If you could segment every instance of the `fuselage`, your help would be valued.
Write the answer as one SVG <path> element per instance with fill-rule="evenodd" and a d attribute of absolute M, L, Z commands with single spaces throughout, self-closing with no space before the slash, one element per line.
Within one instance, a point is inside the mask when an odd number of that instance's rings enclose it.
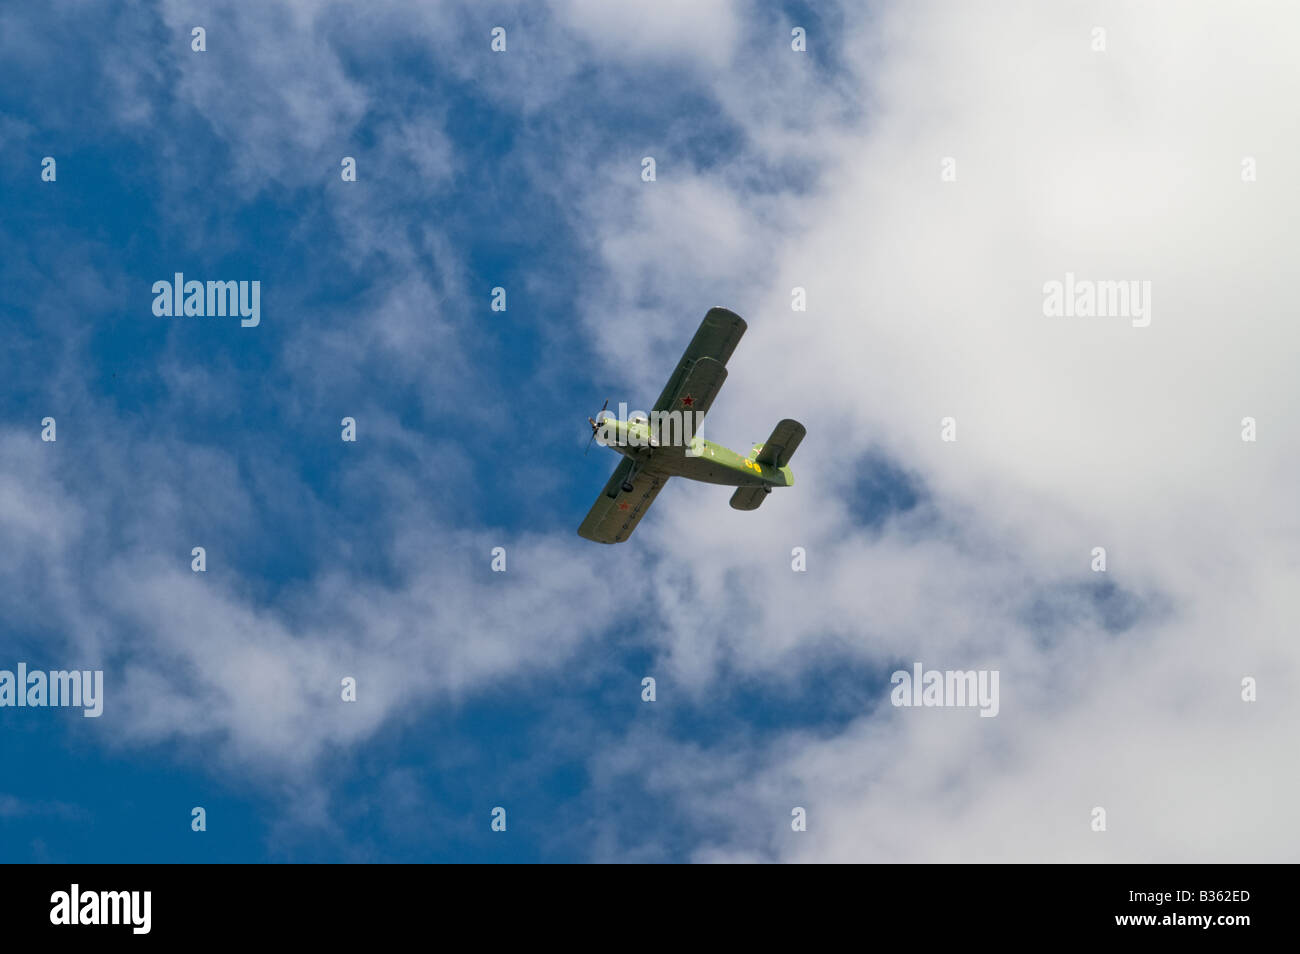
<path fill-rule="evenodd" d="M 749 455 L 742 455 L 696 434 L 688 437 L 679 430 L 665 429 L 666 433 L 655 434 L 648 421 L 634 418 L 627 422 L 607 416 L 596 430 L 596 441 L 632 459 L 641 472 L 676 476 L 726 486 L 791 486 L 795 480 L 789 466 L 777 467 L 754 460 L 763 447 L 755 444 Z"/>

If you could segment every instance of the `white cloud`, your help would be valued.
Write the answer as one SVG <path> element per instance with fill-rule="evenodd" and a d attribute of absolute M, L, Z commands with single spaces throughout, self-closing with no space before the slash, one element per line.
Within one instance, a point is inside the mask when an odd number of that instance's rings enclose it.
<path fill-rule="evenodd" d="M 1296 100 L 1295 15 L 1287 6 L 1108 6 L 1087 13 L 1046 6 L 897 5 L 794 54 L 726 6 L 633 15 L 569 2 L 559 15 L 605 62 L 702 63 L 736 138 L 735 153 L 704 169 L 688 163 L 690 117 L 657 146 L 659 182 L 635 182 L 640 143 L 598 162 L 578 148 L 534 184 L 563 194 L 609 270 L 579 297 L 583 316 L 631 401 L 651 400 L 705 307 L 728 303 L 751 321 L 707 434 L 742 447 L 788 413 L 810 431 L 793 464 L 799 482 L 747 515 L 726 508 L 726 489 L 675 483 L 617 556 L 573 538 L 525 537 L 511 545 L 529 559 L 505 588 L 458 555 L 490 552 L 495 534 L 463 530 L 403 472 L 359 464 L 350 488 L 382 488 L 393 500 L 382 532 L 402 571 L 388 588 L 364 580 L 332 553 L 319 574 L 270 604 L 233 555 L 211 554 L 206 578 L 189 573 L 176 487 L 196 489 L 245 528 L 259 487 L 293 472 L 273 459 L 243 483 L 234 455 L 138 434 L 132 444 L 79 434 L 102 485 L 76 483 L 54 462 L 74 444 L 6 433 L 0 483 L 0 567 L 10 583 L 44 573 L 46 606 L 6 597 L 10 619 L 65 631 L 73 654 L 126 661 L 102 719 L 126 742 L 182 738 L 252 772 L 304 776 L 330 746 L 354 744 L 412 708 L 563 663 L 587 639 L 627 620 L 626 593 L 642 594 L 655 615 L 665 684 L 705 699 L 724 671 L 799 682 L 808 657 L 824 649 L 876 664 L 1001 668 L 1002 714 L 880 709 L 835 734 L 743 738 L 744 755 L 650 738 L 593 757 L 596 783 L 651 766 L 649 787 L 716 832 L 698 857 L 896 860 L 1293 860 L 1298 775 L 1289 753 L 1297 720 L 1294 575 L 1298 565 L 1296 324 L 1289 320 L 1290 232 L 1300 195 L 1286 168 L 1300 141 L 1285 105 Z M 208 45 L 235 59 L 258 94 L 234 97 L 209 62 L 187 64 L 177 95 L 233 147 L 236 177 L 252 189 L 335 177 L 341 146 L 373 102 L 341 66 L 317 4 L 214 21 Z M 387 253 L 400 273 L 357 333 L 302 334 L 283 361 L 297 386 L 315 395 L 359 375 L 348 349 L 389 359 L 406 376 L 456 338 L 423 315 L 461 287 L 456 258 L 436 231 L 411 239 L 352 197 L 337 206 L 357 254 Z M 1084 611 L 1044 643 L 1025 616 L 1027 602 L 1061 584 L 1091 584 L 1089 550 L 1108 546 L 1112 578 L 1150 612 L 1118 637 Z M 1153 282 L 1152 326 L 1043 318 L 1041 284 L 1065 273 Z M 849 497 L 862 454 L 882 448 L 923 480 L 933 502 L 874 533 L 855 527 Z M 497 105 L 535 116 L 579 70 L 521 42 L 519 62 L 476 76 Z M 447 185 L 456 160 L 433 121 L 379 129 L 395 165 Z M 443 452 L 375 409 L 372 433 L 426 463 Z M 144 122 L 147 77 L 117 72 L 127 122 Z M 819 74 L 812 59 L 833 40 L 851 74 Z M 74 360 L 58 367 L 61 393 L 86 400 Z M 1237 683 L 1247 673 L 1260 679 L 1260 702 L 1239 703 Z M 357 706 L 338 702 L 339 677 L 360 677 Z M 789 832 L 789 807 L 807 802 L 809 832 Z M 1088 810 L 1106 805 L 1112 831 L 1088 832 Z M 1240 183 L 1241 156 L 1258 157 L 1260 182 Z M 1237 439 L 1242 416 L 1260 419 L 1259 443 Z M 790 286 L 808 288 L 810 312 L 789 311 Z M 1108 52 L 1088 49 L 1093 21 L 1107 25 Z M 939 442 L 939 418 L 958 418 L 959 442 Z M 808 573 L 790 572 L 790 547 L 808 548 Z M 98 516 L 116 509 L 122 539 L 109 539 Z M 190 11 L 170 5 L 166 24 L 188 31 Z M 957 158 L 958 182 L 939 181 L 941 157 Z M 796 171 L 816 189 L 770 189 Z M 391 32 L 404 7 L 384 5 L 381 30 Z M 196 381 L 195 373 L 168 364 L 169 381 Z M 557 34 L 529 20 L 522 39 Z M 297 483 L 304 513 L 326 520 Z M 450 22 L 421 13 L 413 30 Z M 420 271 L 432 251 L 437 281 Z"/>
<path fill-rule="evenodd" d="M 701 3 L 690 0 L 666 0 L 652 5 L 607 3 L 600 0 L 557 0 L 551 6 L 559 21 L 584 38 L 603 56 L 624 61 L 630 57 L 643 62 L 696 63 L 725 68 L 734 52 L 739 32 L 737 4 L 729 0 Z"/>
<path fill-rule="evenodd" d="M 647 250 L 606 259 L 612 280 L 589 308 L 593 327 L 616 342 L 646 321 L 643 314 L 618 322 L 645 285 L 676 282 L 674 300 L 697 293 L 698 311 L 670 317 L 655 335 L 684 342 L 705 306 L 729 303 L 750 320 L 708 435 L 742 447 L 786 413 L 805 419 L 810 431 L 793 464 L 799 483 L 752 514 L 730 514 L 720 488 L 686 487 L 642 524 L 639 544 L 667 556 L 657 582 L 680 597 L 663 645 L 674 674 L 704 691 L 721 663 L 775 675 L 832 637 L 869 661 L 920 660 L 936 668 L 1001 667 L 1007 705 L 993 721 L 911 710 L 864 716 L 839 738 L 773 745 L 770 770 L 737 777 L 735 788 L 772 790 L 769 802 L 745 820 L 779 833 L 740 827 L 711 858 L 761 851 L 788 858 L 1181 860 L 1287 858 L 1298 830 L 1276 796 L 1300 791 L 1295 763 L 1281 758 L 1298 723 L 1291 576 L 1297 565 L 1297 377 L 1300 330 L 1288 317 L 1291 277 L 1286 235 L 1300 208 L 1300 184 L 1284 170 L 1300 139 L 1284 105 L 1300 94 L 1300 77 L 1288 60 L 1298 18 L 1280 4 L 1246 15 L 1209 4 L 1107 7 L 1084 18 L 1066 7 L 902 4 L 854 27 L 844 45 L 868 110 L 860 130 L 823 138 L 818 192 L 785 196 L 785 218 L 751 219 L 746 245 L 766 248 L 767 282 L 728 283 L 672 262 L 713 262 L 710 231 L 656 226 L 656 218 L 602 207 L 602 248 Z M 941 539 L 905 526 L 869 540 L 853 529 L 844 501 L 863 453 L 880 446 L 921 477 L 941 518 Z M 1058 583 L 1091 584 L 1090 549 L 1108 547 L 1111 580 L 1148 602 L 1137 625 L 1116 639 L 1090 618 L 1044 649 L 1024 617 L 1027 601 Z M 1152 324 L 1043 317 L 1042 284 L 1065 275 L 1153 282 Z M 738 184 L 713 171 L 691 179 L 696 208 L 749 206 Z M 807 837 L 788 840 L 788 807 L 804 796 L 819 806 Z M 1251 154 L 1273 172 L 1252 185 L 1240 181 L 1240 159 Z M 1094 836 L 1086 826 L 1093 804 L 1110 808 L 1112 832 Z M 1245 674 L 1271 688 L 1253 707 L 1237 698 Z M 789 548 L 809 548 L 807 577 L 789 571 Z M 1089 50 L 1094 18 L 1108 27 L 1108 52 Z M 808 288 L 809 313 L 789 311 L 791 286 Z M 1259 418 L 1260 442 L 1240 441 L 1240 419 Z M 959 442 L 939 441 L 940 418 L 957 417 Z M 940 181 L 942 157 L 957 158 L 957 182 Z M 708 789 L 723 804 L 737 804 L 733 792 Z"/>
<path fill-rule="evenodd" d="M 419 711 L 433 701 L 457 698 L 505 678 L 557 671 L 581 643 L 615 624 L 634 589 L 632 573 L 604 567 L 581 540 L 457 530 L 402 480 L 395 521 L 375 524 L 397 565 L 396 578 L 385 584 L 366 580 L 331 553 L 313 579 L 267 598 L 247 569 L 259 536 L 247 536 L 258 480 L 240 482 L 225 456 L 179 444 L 142 441 L 114 446 L 93 435 L 52 444 L 12 432 L 4 434 L 6 470 L 0 483 L 0 531 L 22 557 L 0 563 L 7 580 L 24 583 L 4 598 L 7 619 L 62 635 L 41 651 L 62 666 L 107 669 L 103 723 L 106 743 L 182 742 L 194 757 L 238 767 L 256 777 L 309 777 L 329 746 L 363 741 L 386 720 Z M 123 480 L 68 486 L 49 458 L 61 452 L 74 452 L 106 478 L 129 456 L 136 473 L 131 501 L 120 500 Z M 194 542 L 193 515 L 177 511 L 178 488 L 205 501 L 240 529 L 231 532 L 208 520 L 209 536 Z M 190 569 L 190 542 L 206 546 L 207 572 Z M 358 680 L 357 703 L 342 702 L 340 680 L 347 675 Z M 507 547 L 507 572 L 489 571 L 494 546 Z M 322 519 L 308 500 L 298 501 L 298 518 Z M 278 466 L 271 461 L 253 465 L 258 474 Z M 370 465 L 368 487 L 385 468 Z M 280 492 L 310 493 L 281 483 Z M 38 573 L 41 586 L 23 575 Z"/>

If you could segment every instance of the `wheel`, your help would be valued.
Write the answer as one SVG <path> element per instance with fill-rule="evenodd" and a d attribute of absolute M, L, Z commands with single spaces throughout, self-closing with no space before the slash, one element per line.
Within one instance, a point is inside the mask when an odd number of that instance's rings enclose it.
<path fill-rule="evenodd" d="M 621 486 L 622 491 L 626 493 L 632 493 L 635 489 L 633 484 L 631 482 L 625 481 Z"/>
<path fill-rule="evenodd" d="M 772 492 L 772 488 L 768 487 L 765 486 L 763 489 L 765 494 L 769 494 Z"/>

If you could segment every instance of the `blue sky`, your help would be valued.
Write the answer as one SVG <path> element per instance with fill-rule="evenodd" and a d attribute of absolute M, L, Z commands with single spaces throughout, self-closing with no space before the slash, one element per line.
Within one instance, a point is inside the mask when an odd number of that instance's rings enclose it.
<path fill-rule="evenodd" d="M 260 167 L 175 92 L 186 72 L 208 71 L 237 100 L 240 86 L 233 7 L 200 15 L 210 38 L 204 54 L 152 3 L 115 9 L 10 10 L 4 95 L 6 214 L 2 238 L 8 348 L 2 404 L 6 427 L 30 440 L 41 417 L 55 415 L 59 436 L 42 468 L 88 524 L 87 562 L 110 560 L 119 549 L 168 554 L 183 569 L 200 537 L 213 556 L 210 574 L 266 610 L 330 571 L 380 587 L 400 585 L 390 533 L 407 511 L 391 495 L 414 494 L 451 529 L 486 529 L 509 548 L 511 571 L 493 580 L 487 551 L 435 539 L 431 563 L 459 562 L 488 591 L 534 573 L 545 597 L 547 567 L 534 565 L 520 535 L 570 536 L 613 466 L 608 452 L 581 456 L 582 419 L 606 396 L 645 403 L 654 396 L 628 391 L 627 367 L 599 359 L 586 342 L 573 304 L 604 270 L 582 220 L 536 178 L 564 174 L 584 155 L 622 153 L 636 190 L 642 151 L 672 141 L 662 169 L 723 166 L 745 149 L 744 136 L 702 85 L 664 66 L 584 66 L 544 103 L 525 109 L 484 91 L 482 72 L 511 72 L 508 58 L 569 59 L 562 48 L 529 48 L 531 11 L 505 9 L 512 51 L 496 60 L 484 54 L 491 14 L 462 15 L 457 38 L 432 47 L 419 36 L 350 37 L 342 24 L 319 26 L 344 78 L 367 96 L 346 137 L 306 153 L 288 147 Z M 582 860 L 607 847 L 672 860 L 687 858 L 700 834 L 632 772 L 596 786 L 587 764 L 595 745 L 626 744 L 641 732 L 703 743 L 784 726 L 835 724 L 862 694 L 858 672 L 821 659 L 808 667 L 824 689 L 813 700 L 747 676 L 705 703 L 642 704 L 639 681 L 655 660 L 653 611 L 596 627 L 559 672 L 510 673 L 451 699 L 418 699 L 356 744 L 324 748 L 306 778 L 281 779 L 207 757 L 211 739 L 138 741 L 115 730 L 113 703 L 99 722 L 56 712 L 8 713 L 0 754 L 9 765 L 0 835 L 6 861 Z M 2 646 L 33 668 L 101 667 L 113 675 L 133 663 L 130 626 L 92 612 L 104 642 L 94 658 L 69 659 L 68 639 L 39 607 L 57 598 L 34 572 L 11 592 Z M 181 270 L 190 278 L 261 280 L 262 325 L 152 316 L 150 285 Z M 667 347 L 635 350 L 638 374 L 665 377 L 707 303 L 668 286 L 645 289 L 644 306 L 676 313 Z M 430 304 L 401 316 L 413 354 L 396 368 L 389 348 L 368 348 L 361 315 L 405 283 Z M 411 157 L 385 155 L 385 142 L 431 115 L 440 174 L 431 180 Z M 150 121 L 124 122 L 102 77 L 110 59 L 137 64 L 133 90 Z M 343 229 L 382 229 L 390 238 L 353 253 Z M 429 455 L 369 428 L 377 409 Z M 505 621 L 525 638 L 546 641 L 550 635 L 522 614 Z M 357 415 L 362 438 L 354 448 L 339 441 L 339 418 Z M 297 800 L 326 803 L 323 820 L 300 823 Z M 488 811 L 508 806 L 508 838 L 488 831 Z M 16 49 L 24 32 L 43 37 L 40 63 Z M 190 806 L 208 809 L 209 834 L 189 831 Z M 340 181 L 341 156 L 357 157 L 359 182 Z M 57 158 L 56 183 L 33 174 L 45 154 Z M 508 312 L 489 311 L 489 289 L 508 289 Z M 165 486 L 172 497 L 161 520 L 147 498 Z M 746 175 L 780 184 L 785 174 L 758 164 Z M 619 553 L 588 554 L 587 571 L 620 561 Z"/>
<path fill-rule="evenodd" d="M 1237 163 L 1249 151 L 1279 168 L 1298 145 L 1266 104 L 1212 111 L 1208 129 L 1191 101 L 1241 87 L 1288 85 L 1282 32 L 1194 8 L 1177 24 L 1107 3 L 1082 12 L 892 4 L 666 3 L 656 12 L 602 3 L 234 3 L 14 4 L 0 13 L 0 322 L 0 667 L 105 669 L 105 714 L 0 708 L 0 860 L 28 861 L 1256 860 L 1282 851 L 1272 799 L 1300 784 L 1292 770 L 1244 793 L 1220 781 L 1277 762 L 1297 668 L 1275 624 L 1295 607 L 1283 574 L 1295 565 L 1294 440 L 1277 437 L 1295 402 L 1276 248 L 1296 189 L 1273 178 L 1243 193 Z M 587 442 L 585 419 L 604 402 L 650 403 L 706 310 L 729 306 L 750 322 L 705 433 L 744 449 L 789 415 L 810 429 L 793 465 L 798 483 L 749 515 L 728 510 L 726 489 L 671 483 L 628 544 L 599 548 L 574 534 L 616 460 Z M 1065 271 L 1154 280 L 1156 317 L 1149 328 L 1045 322 L 1040 288 Z M 1002 671 L 1000 716 L 892 709 L 888 676 L 914 663 Z M 260 280 L 262 322 L 154 316 L 151 286 L 178 271 L 195 280 Z M 1227 31 L 1257 57 L 1216 67 L 1197 43 Z M 1246 412 L 1272 423 L 1246 457 L 1236 431 Z M 1240 680 L 1273 678 L 1258 707 L 1242 709 Z M 1103 840 L 1088 825 L 1098 803 L 1117 820 Z M 1116 41 L 1103 56 L 1088 46 L 1097 21 Z M 1177 61 L 1188 86 L 1172 91 L 1160 77 Z M 358 702 L 339 700 L 341 677 L 358 679 Z M 809 831 L 790 831 L 791 807 L 808 809 Z M 1189 794 L 1173 811 L 1160 793 L 1173 783 Z M 490 51 L 491 27 L 507 28 L 507 52 Z M 956 444 L 938 439 L 948 414 L 960 423 Z M 1099 543 L 1112 560 L 1105 577 L 1090 566 Z M 962 172 L 950 185 L 937 172 L 949 154 Z M 190 547 L 202 545 L 208 571 L 190 572 Z M 357 419 L 357 443 L 340 441 L 342 417 Z M 43 417 L 57 418 L 58 441 L 39 440 Z M 508 831 L 489 830 L 493 807 L 507 808 Z M 192 807 L 207 809 L 208 831 L 190 831 Z M 1233 331 L 1218 321 L 1226 302 L 1243 317 Z M 643 676 L 657 678 L 658 700 L 641 702 Z M 40 181 L 42 157 L 57 159 L 57 181 Z M 808 290 L 809 311 L 791 310 L 793 287 Z M 357 159 L 357 182 L 340 179 L 342 157 Z M 642 156 L 656 157 L 657 181 L 641 180 Z M 496 546 L 507 548 L 507 573 L 489 569 Z M 790 49 L 793 27 L 807 30 L 808 52 Z"/>

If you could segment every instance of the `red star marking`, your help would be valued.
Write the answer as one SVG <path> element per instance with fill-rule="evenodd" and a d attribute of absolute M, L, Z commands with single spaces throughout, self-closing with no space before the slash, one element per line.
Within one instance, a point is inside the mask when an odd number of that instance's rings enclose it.
<path fill-rule="evenodd" d="M 625 511 L 629 509 L 629 504 L 625 502 L 619 505 L 619 510 Z"/>
<path fill-rule="evenodd" d="M 692 396 L 688 394 L 684 397 L 681 400 L 682 405 L 688 407 L 693 406 L 694 400 Z"/>

